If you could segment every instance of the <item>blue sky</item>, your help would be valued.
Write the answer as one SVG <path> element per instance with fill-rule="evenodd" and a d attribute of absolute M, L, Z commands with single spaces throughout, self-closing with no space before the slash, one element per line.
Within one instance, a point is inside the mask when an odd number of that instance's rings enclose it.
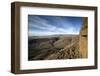
<path fill-rule="evenodd" d="M 47 35 L 62 34 L 79 34 L 80 28 L 82 24 L 82 17 L 75 17 L 61 16 L 44 16 L 40 15 L 42 16 L 36 15 L 38 16 L 34 15 L 29 15 L 28 18 L 28 32 L 29 36 L 40 36 Z"/>

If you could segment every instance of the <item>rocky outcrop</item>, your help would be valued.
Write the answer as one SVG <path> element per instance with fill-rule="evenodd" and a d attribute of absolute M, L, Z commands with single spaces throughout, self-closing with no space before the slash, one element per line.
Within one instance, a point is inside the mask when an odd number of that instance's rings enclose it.
<path fill-rule="evenodd" d="M 80 54 L 79 53 L 79 45 L 78 47 L 79 43 L 79 40 L 75 40 L 74 42 L 69 45 L 66 46 L 62 49 L 57 52 L 52 54 L 45 58 L 45 59 L 49 60 L 56 59 L 74 59 L 81 58 Z"/>
<path fill-rule="evenodd" d="M 50 55 L 47 56 L 49 57 L 44 58 L 48 60 L 57 59 L 74 59 L 81 58 L 81 57 L 79 53 L 79 45 L 78 47 L 79 43 L 79 37 L 77 36 L 72 39 L 72 42 L 69 43 L 69 45 L 67 45 L 62 49 L 57 52 L 54 53 Z"/>
<path fill-rule="evenodd" d="M 88 38 L 88 18 L 83 18 L 83 23 L 80 31 L 79 40 L 79 51 L 81 55 L 82 58 L 87 58 L 88 50 L 87 46 L 88 48 L 88 40 L 87 42 Z"/>

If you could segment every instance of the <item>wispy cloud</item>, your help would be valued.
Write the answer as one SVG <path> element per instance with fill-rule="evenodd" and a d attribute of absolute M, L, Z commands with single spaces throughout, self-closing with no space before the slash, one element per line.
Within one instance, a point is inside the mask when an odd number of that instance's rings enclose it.
<path fill-rule="evenodd" d="M 82 18 L 78 18 L 68 17 L 64 17 L 50 16 L 37 16 L 29 15 L 28 20 L 29 35 L 29 36 L 40 35 L 46 35 L 61 34 L 78 34 L 80 29 L 80 27 L 82 23 Z M 76 21 L 77 22 L 74 21 L 75 19 Z"/>

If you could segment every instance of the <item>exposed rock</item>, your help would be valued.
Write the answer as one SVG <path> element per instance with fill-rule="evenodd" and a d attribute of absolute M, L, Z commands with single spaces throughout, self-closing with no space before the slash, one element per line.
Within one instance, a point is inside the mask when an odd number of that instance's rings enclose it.
<path fill-rule="evenodd" d="M 82 57 L 83 58 L 87 58 L 88 50 L 87 46 L 88 48 L 88 40 L 87 42 L 88 38 L 88 18 L 83 18 L 83 24 L 80 31 L 79 42 L 79 50 Z"/>
<path fill-rule="evenodd" d="M 73 42 L 69 45 L 67 45 L 62 49 L 57 52 L 52 54 L 45 58 L 46 59 L 50 60 L 55 59 L 72 59 L 81 58 L 80 54 L 79 53 L 79 41 L 77 36 L 76 40 L 74 37 L 75 41 L 74 39 Z"/>

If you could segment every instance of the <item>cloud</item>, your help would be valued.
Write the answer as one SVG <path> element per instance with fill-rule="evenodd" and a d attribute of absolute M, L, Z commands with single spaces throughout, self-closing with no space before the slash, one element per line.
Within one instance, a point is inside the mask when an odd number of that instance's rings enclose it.
<path fill-rule="evenodd" d="M 34 18 L 30 18 L 29 21 L 29 29 L 33 29 L 34 31 L 34 28 L 38 28 L 42 30 L 46 30 L 51 31 L 56 29 L 57 28 L 53 25 L 48 24 L 47 20 L 42 19 L 38 17 L 32 17 Z"/>
<path fill-rule="evenodd" d="M 52 17 L 54 16 L 49 17 L 51 16 L 47 17 L 47 15 L 45 19 L 45 16 L 40 17 L 42 16 L 29 16 L 28 21 L 29 35 L 29 36 L 38 35 L 46 35 L 61 34 L 79 34 L 79 28 L 76 28 L 73 23 L 68 20 L 68 18 L 62 17 L 64 18 L 60 17 Z M 49 19 L 46 19 L 47 18 Z"/>

